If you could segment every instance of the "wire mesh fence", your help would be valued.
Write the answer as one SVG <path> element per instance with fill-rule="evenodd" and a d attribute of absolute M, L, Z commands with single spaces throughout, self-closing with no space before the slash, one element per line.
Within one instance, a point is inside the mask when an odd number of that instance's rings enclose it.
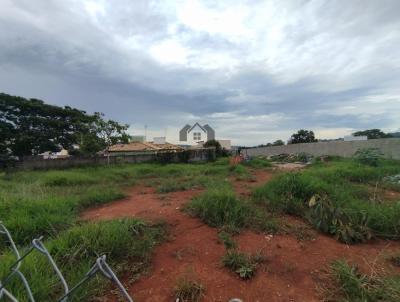
<path fill-rule="evenodd" d="M 7 286 L 12 280 L 17 279 L 23 284 L 29 302 L 36 302 L 28 280 L 21 270 L 25 258 L 27 258 L 32 252 L 38 252 L 46 258 L 50 268 L 52 269 L 63 289 L 62 296 L 55 300 L 59 302 L 69 302 L 76 290 L 82 287 L 91 279 L 98 274 L 102 275 L 116 285 L 125 301 L 133 302 L 133 300 L 106 261 L 106 255 L 103 255 L 97 258 L 93 265 L 77 284 L 70 288 L 61 271 L 45 246 L 42 241 L 43 237 L 33 239 L 27 251 L 21 254 L 16 245 L 8 229 L 0 221 L 0 233 L 9 243 L 11 249 L 15 256 L 15 262 L 10 266 L 8 274 L 0 280 L 0 301 L 6 298 L 13 302 L 19 302 L 15 295 L 7 289 Z"/>

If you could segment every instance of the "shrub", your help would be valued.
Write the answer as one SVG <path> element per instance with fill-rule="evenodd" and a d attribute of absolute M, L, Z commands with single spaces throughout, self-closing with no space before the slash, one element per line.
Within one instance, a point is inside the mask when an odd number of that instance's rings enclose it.
<path fill-rule="evenodd" d="M 378 149 L 374 148 L 366 148 L 364 149 L 360 149 L 355 153 L 353 157 L 355 161 L 359 162 L 359 163 L 371 166 L 376 167 L 378 166 L 380 161 L 382 158 L 382 154 Z"/>
<path fill-rule="evenodd" d="M 364 242 L 372 238 L 372 234 L 367 224 L 367 220 L 366 216 L 360 213 L 357 218 L 351 217 L 340 208 L 336 206 L 325 196 L 314 195 L 310 201 L 310 210 L 307 214 L 311 223 L 319 230 L 325 233 L 334 235 L 336 239 L 347 244 L 359 242 Z"/>

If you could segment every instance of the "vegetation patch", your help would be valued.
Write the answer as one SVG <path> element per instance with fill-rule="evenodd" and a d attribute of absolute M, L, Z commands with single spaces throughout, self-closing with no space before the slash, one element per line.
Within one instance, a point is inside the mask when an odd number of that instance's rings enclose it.
<path fill-rule="evenodd" d="M 335 235 L 339 240 L 350 243 L 367 240 L 373 235 L 385 238 L 400 239 L 400 202 L 383 203 L 375 202 L 367 185 L 379 186 L 387 175 L 394 175 L 400 171 L 400 161 L 381 160 L 379 166 L 375 167 L 358 163 L 357 161 L 344 159 L 333 159 L 332 161 L 315 163 L 310 167 L 299 172 L 284 173 L 276 176 L 268 183 L 254 191 L 253 197 L 256 202 L 265 206 L 272 212 L 282 212 L 306 218 L 318 229 L 324 232 Z"/>
<path fill-rule="evenodd" d="M 333 263 L 331 267 L 331 277 L 336 285 L 332 288 L 325 290 L 325 295 L 330 298 L 325 301 L 340 301 L 353 302 L 357 301 L 364 302 L 373 302 L 378 301 L 387 302 L 400 301 L 400 276 L 384 276 L 376 272 L 370 275 L 362 274 L 359 270 L 357 266 L 349 264 L 346 262 L 341 260 Z"/>
<path fill-rule="evenodd" d="M 220 241 L 224 244 L 225 248 L 229 250 L 230 249 L 235 249 L 237 246 L 237 244 L 232 237 L 232 235 L 225 231 L 220 231 L 218 235 Z"/>
<path fill-rule="evenodd" d="M 223 256 L 222 261 L 223 265 L 240 276 L 241 279 L 249 279 L 253 277 L 256 273 L 257 267 L 260 263 L 264 261 L 263 257 L 260 257 L 260 255 L 254 255 L 254 256 L 241 252 L 236 249 L 228 249 L 225 255 Z"/>
<path fill-rule="evenodd" d="M 193 216 L 197 216 L 210 226 L 217 227 L 229 226 L 235 229 L 240 229 L 245 227 L 251 216 L 251 211 L 250 207 L 236 197 L 234 193 L 228 189 L 225 188 L 221 189 L 212 189 L 207 191 L 196 197 L 188 204 L 187 209 Z"/>
<path fill-rule="evenodd" d="M 153 247 L 165 237 L 164 225 L 149 225 L 140 220 L 132 219 L 117 220 L 89 223 L 75 226 L 64 232 L 59 233 L 56 239 L 50 238 L 44 242 L 69 284 L 74 285 L 81 279 L 93 264 L 95 259 L 102 254 L 106 254 L 108 262 L 117 273 L 128 272 L 140 275 L 147 268 Z M 61 288 L 55 287 L 56 279 L 45 257 L 38 252 L 34 252 L 24 259 L 21 269 L 29 281 L 35 297 L 39 301 L 54 301 L 61 295 Z M 91 296 L 100 294 L 102 286 L 108 281 L 103 278 L 94 278 L 88 285 L 83 287 L 75 293 L 73 301 L 87 301 Z M 1 255 L 0 268 L 0 278 L 4 277 L 9 271 L 10 265 L 16 260 L 12 253 L 7 252 Z M 25 292 L 19 279 L 7 284 L 7 288 L 23 301 Z"/>
<path fill-rule="evenodd" d="M 198 281 L 191 278 L 186 277 L 182 277 L 178 280 L 174 290 L 175 299 L 180 302 L 197 302 L 201 301 L 204 296 L 205 289 L 203 285 Z"/>
<path fill-rule="evenodd" d="M 250 167 L 256 169 L 261 169 L 271 167 L 272 165 L 271 161 L 268 160 L 268 159 L 261 157 L 254 157 L 247 161 L 243 161 L 242 164 L 248 167 Z"/>

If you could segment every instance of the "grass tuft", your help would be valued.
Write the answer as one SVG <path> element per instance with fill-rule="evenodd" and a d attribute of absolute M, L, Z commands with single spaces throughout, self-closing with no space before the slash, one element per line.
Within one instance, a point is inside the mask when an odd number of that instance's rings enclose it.
<path fill-rule="evenodd" d="M 179 279 L 178 280 L 174 290 L 175 294 L 175 299 L 180 302 L 197 302 L 201 301 L 204 295 L 205 288 L 204 287 L 201 283 L 195 280 L 191 279 L 187 277 L 183 277 Z"/>
<path fill-rule="evenodd" d="M 361 273 L 357 267 L 358 266 L 351 265 L 344 261 L 340 260 L 332 263 L 331 270 L 332 276 L 337 285 L 337 292 L 333 295 L 336 301 L 345 301 L 352 302 L 356 301 L 365 302 L 373 302 L 377 301 L 386 302 L 400 301 L 400 276 L 384 276 L 377 274 L 372 274 L 369 276 Z"/>

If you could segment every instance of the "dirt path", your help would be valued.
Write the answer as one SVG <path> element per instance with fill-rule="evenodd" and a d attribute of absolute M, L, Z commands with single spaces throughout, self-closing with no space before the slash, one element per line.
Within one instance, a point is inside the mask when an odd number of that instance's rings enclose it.
<path fill-rule="evenodd" d="M 261 265 L 254 278 L 249 281 L 242 281 L 234 274 L 221 266 L 220 262 L 226 248 L 218 241 L 217 229 L 209 227 L 199 220 L 188 216 L 179 209 L 200 191 L 186 191 L 157 195 L 152 188 L 136 186 L 130 192 L 129 198 L 86 211 L 82 216 L 83 219 L 107 219 L 119 217 L 133 216 L 156 220 L 162 219 L 168 223 L 171 236 L 169 240 L 155 249 L 150 273 L 129 286 L 129 292 L 137 302 L 150 302 L 173 301 L 173 290 L 179 278 L 186 275 L 193 276 L 203 284 L 206 290 L 204 301 L 218 301 L 225 302 L 236 296 L 246 302 L 264 301 L 279 302 L 306 301 L 311 302 L 320 300 L 317 295 L 315 280 L 324 266 L 336 259 L 345 258 L 354 261 L 368 269 L 367 262 L 377 259 L 379 267 L 388 268 L 378 256 L 395 248 L 400 249 L 399 243 L 379 241 L 373 243 L 353 246 L 343 245 L 326 236 L 315 233 L 315 240 L 298 240 L 295 235 L 284 235 L 270 236 L 246 231 L 235 237 L 241 250 L 253 253 L 260 251 L 267 259 L 266 263 Z M 254 182 L 233 181 L 235 192 L 246 196 L 251 188 L 267 181 L 272 177 L 271 171 L 253 171 L 255 178 Z M 288 217 L 288 222 L 301 228 L 305 224 L 298 220 Z M 107 301 L 117 301 L 117 298 L 111 298 Z"/>

